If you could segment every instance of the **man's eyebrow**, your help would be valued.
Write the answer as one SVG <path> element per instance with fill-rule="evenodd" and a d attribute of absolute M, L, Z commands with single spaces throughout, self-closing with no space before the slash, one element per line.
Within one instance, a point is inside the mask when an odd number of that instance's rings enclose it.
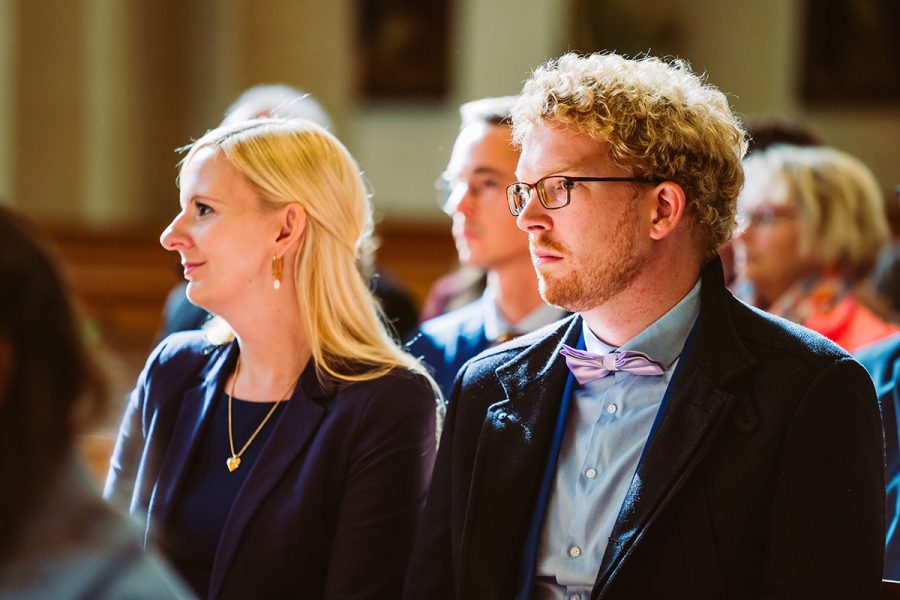
<path fill-rule="evenodd" d="M 545 170 L 541 178 L 560 175 L 569 172 L 584 172 L 587 161 L 583 161 L 580 163 L 561 163 L 554 165 L 550 168 Z M 517 172 L 516 176 L 519 177 Z"/>
<path fill-rule="evenodd" d="M 474 169 L 474 174 L 482 175 L 483 174 L 487 174 L 506 175 L 505 172 L 495 168 L 487 166 L 481 166 Z"/>

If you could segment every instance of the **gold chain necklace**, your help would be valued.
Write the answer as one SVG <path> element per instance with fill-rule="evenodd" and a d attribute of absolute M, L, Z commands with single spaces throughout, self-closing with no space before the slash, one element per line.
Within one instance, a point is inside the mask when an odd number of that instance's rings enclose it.
<path fill-rule="evenodd" d="M 241 457 L 260 432 L 271 417 L 285 396 L 292 392 L 300 376 L 299 374 L 292 382 L 287 390 L 278 398 L 262 421 L 237 454 L 234 448 L 232 418 L 232 404 L 234 392 L 240 369 L 240 354 L 237 360 L 234 376 L 228 396 L 228 430 L 231 455 L 226 461 L 226 465 L 230 473 L 234 471 L 241 465 Z"/>

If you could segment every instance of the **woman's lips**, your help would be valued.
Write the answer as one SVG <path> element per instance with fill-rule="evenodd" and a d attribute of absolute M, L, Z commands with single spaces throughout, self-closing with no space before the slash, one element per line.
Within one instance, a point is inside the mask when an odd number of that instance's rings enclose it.
<path fill-rule="evenodd" d="M 187 277 L 189 276 L 205 263 L 201 262 L 183 262 L 182 264 L 184 271 L 184 276 Z"/>

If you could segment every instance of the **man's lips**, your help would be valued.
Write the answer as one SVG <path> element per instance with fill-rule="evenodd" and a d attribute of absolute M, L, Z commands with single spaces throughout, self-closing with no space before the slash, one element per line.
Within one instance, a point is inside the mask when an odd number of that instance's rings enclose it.
<path fill-rule="evenodd" d="M 535 265 L 542 265 L 551 264 L 562 260 L 562 256 L 554 251 L 538 248 L 532 248 L 531 251 L 532 258 Z"/>
<path fill-rule="evenodd" d="M 454 237 L 458 238 L 469 239 L 480 237 L 480 228 L 469 224 L 466 225 L 454 227 L 453 230 Z"/>

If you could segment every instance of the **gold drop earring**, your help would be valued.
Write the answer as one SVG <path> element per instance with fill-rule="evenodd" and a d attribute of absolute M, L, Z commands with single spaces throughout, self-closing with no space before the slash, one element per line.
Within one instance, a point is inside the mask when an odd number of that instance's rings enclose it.
<path fill-rule="evenodd" d="M 272 265 L 273 287 L 276 290 L 280 289 L 281 285 L 281 281 L 283 268 L 283 258 L 278 258 L 273 255 L 272 260 Z"/>

